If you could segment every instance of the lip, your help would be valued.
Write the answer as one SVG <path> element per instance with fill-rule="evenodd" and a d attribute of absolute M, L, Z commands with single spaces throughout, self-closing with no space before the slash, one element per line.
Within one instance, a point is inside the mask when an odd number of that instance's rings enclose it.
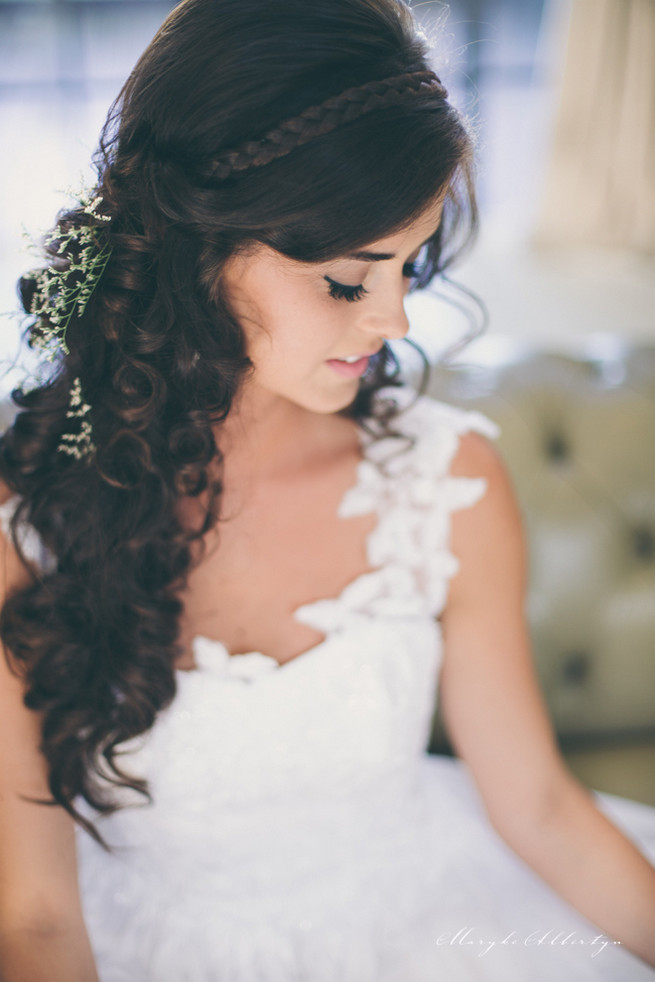
<path fill-rule="evenodd" d="M 330 359 L 326 362 L 336 374 L 346 378 L 354 378 L 362 376 L 366 370 L 371 356 L 367 355 L 363 355 L 353 362 L 349 363 L 339 359 Z"/>

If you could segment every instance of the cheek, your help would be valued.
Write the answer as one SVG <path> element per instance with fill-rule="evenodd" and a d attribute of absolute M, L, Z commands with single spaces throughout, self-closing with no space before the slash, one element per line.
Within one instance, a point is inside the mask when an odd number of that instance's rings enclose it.
<path fill-rule="evenodd" d="M 247 345 L 247 354 L 254 363 L 256 372 L 261 377 L 274 378 L 282 375 L 288 376 L 301 367 L 307 357 L 309 332 L 304 318 L 296 318 L 296 312 L 279 307 L 275 312 L 269 311 L 265 314 L 260 311 L 258 318 L 252 317 L 244 327 Z"/>
<path fill-rule="evenodd" d="M 253 362 L 261 367 L 288 351 L 289 346 L 293 341 L 293 311 L 281 296 L 262 289 L 263 284 L 259 284 L 259 289 L 243 290 L 234 297 L 233 308 L 245 337 L 247 354 Z M 271 304 L 271 295 L 277 299 Z"/>
<path fill-rule="evenodd" d="M 335 354 L 339 339 L 347 328 L 349 311 L 327 295 L 314 280 L 295 277 L 291 280 L 276 269 L 260 269 L 256 276 L 251 269 L 235 288 L 231 298 L 232 307 L 245 335 L 248 355 L 253 362 L 260 378 L 302 375 Z"/>
<path fill-rule="evenodd" d="M 266 320 L 250 333 L 252 348 L 265 358 L 285 361 L 285 368 L 292 371 L 295 364 L 300 370 L 310 362 L 321 362 L 332 354 L 336 338 L 343 332 L 342 320 L 336 311 L 317 301 L 313 293 L 304 303 L 298 296 L 284 305 L 281 301 L 274 311 L 269 310 Z"/>

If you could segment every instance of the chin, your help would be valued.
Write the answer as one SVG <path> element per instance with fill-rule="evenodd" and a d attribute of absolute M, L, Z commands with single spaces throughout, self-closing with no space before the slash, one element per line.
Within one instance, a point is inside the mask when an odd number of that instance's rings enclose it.
<path fill-rule="evenodd" d="M 344 386 L 341 392 L 324 393 L 324 394 L 315 393 L 310 397 L 300 404 L 306 409 L 317 414 L 327 415 L 337 413 L 347 408 L 355 399 L 359 389 L 359 380 L 356 380 L 356 384 L 349 386 Z"/>

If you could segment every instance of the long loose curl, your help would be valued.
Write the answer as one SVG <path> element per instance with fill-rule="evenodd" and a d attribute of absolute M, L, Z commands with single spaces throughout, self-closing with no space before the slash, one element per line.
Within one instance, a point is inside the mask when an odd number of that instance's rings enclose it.
<path fill-rule="evenodd" d="M 222 459 L 216 435 L 250 366 L 243 333 L 221 288 L 224 264 L 241 246 L 260 242 L 297 261 L 325 262 L 406 227 L 440 194 L 447 191 L 442 224 L 428 245 L 415 287 L 424 287 L 449 264 L 475 227 L 470 135 L 458 114 L 439 93 L 389 106 L 310 140 L 279 159 L 216 179 L 211 164 L 229 149 L 260 138 L 280 122 L 353 86 L 427 69 L 428 46 L 403 0 L 186 0 L 171 13 L 135 67 L 108 116 L 95 160 L 111 259 L 82 316 L 71 320 L 67 333 L 68 353 L 60 358 L 51 377 L 29 393 L 13 392 L 20 412 L 0 440 L 0 476 L 20 501 L 12 526 L 17 549 L 21 522 L 33 526 L 54 562 L 32 573 L 31 584 L 7 598 L 0 620 L 9 666 L 25 680 L 25 705 L 43 715 L 42 751 L 49 767 L 50 804 L 59 804 L 106 849 L 101 835 L 79 807 L 79 797 L 103 815 L 119 808 L 113 789 L 132 788 L 150 798 L 147 782 L 119 766 L 120 744 L 148 730 L 175 695 L 183 589 L 195 557 L 193 546 L 219 521 Z M 58 453 L 71 386 L 78 377 L 90 407 L 96 453 L 89 462 Z M 384 411 L 373 397 L 381 387 L 397 381 L 397 362 L 383 350 L 345 413 L 362 424 Z M 90 217 L 79 207 L 59 215 L 46 261 L 67 264 L 66 252 L 55 256 L 59 240 Z M 178 516 L 183 496 L 203 497 L 203 526 L 187 529 Z M 32 309 L 35 280 L 25 276 L 19 285 L 25 311 Z"/>

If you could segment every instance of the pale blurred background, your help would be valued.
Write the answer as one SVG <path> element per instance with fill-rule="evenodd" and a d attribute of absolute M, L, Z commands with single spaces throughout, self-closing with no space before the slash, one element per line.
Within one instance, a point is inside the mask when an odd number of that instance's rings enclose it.
<path fill-rule="evenodd" d="M 564 351 L 578 351 L 589 342 L 612 344 L 617 334 L 629 341 L 655 341 L 655 1 L 651 0 L 466 0 L 451 3 L 441 45 L 450 50 L 449 81 L 458 103 L 475 119 L 479 134 L 479 189 L 483 227 L 477 249 L 457 272 L 457 278 L 482 296 L 490 311 L 489 334 L 521 339 Z M 442 5 L 416 2 L 415 9 L 427 23 L 444 17 Z M 467 357 L 484 358 L 496 342 L 467 349 Z"/>

